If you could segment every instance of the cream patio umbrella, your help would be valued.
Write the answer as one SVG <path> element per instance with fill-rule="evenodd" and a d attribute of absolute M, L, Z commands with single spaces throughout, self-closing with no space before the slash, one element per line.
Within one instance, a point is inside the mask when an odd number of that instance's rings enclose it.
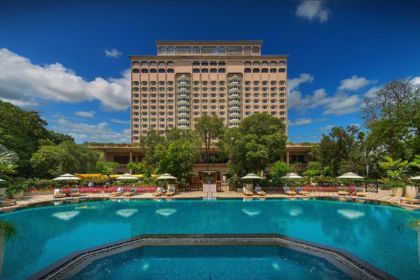
<path fill-rule="evenodd" d="M 80 178 L 71 174 L 67 173 L 66 174 L 60 175 L 60 176 L 53 179 L 51 180 L 58 181 L 76 181 L 80 180 Z"/>
<path fill-rule="evenodd" d="M 420 175 L 412 177 L 411 176 L 410 180 L 420 180 Z"/>
<path fill-rule="evenodd" d="M 248 173 L 248 174 L 241 178 L 241 180 L 250 180 L 251 182 L 251 188 L 253 188 L 253 183 L 252 185 L 253 180 L 261 180 L 261 177 L 257 175 L 254 173 Z M 252 189 L 250 189 L 246 186 L 249 184 L 246 184 L 245 187 L 250 191 L 252 191 Z"/>
<path fill-rule="evenodd" d="M 349 173 L 346 173 L 342 175 L 337 177 L 339 179 L 361 179 L 365 178 L 363 177 L 351 172 L 347 172 Z"/>
<path fill-rule="evenodd" d="M 286 175 L 281 177 L 281 178 L 286 179 L 302 179 L 303 177 L 298 175 L 298 174 L 291 172 L 292 173 L 287 173 Z"/>
<path fill-rule="evenodd" d="M 166 182 L 167 184 L 167 181 L 172 180 L 176 180 L 177 178 L 168 173 L 165 173 L 161 175 L 156 178 L 156 180 L 160 180 Z M 168 191 L 169 191 L 169 187 L 167 186 Z"/>
<path fill-rule="evenodd" d="M 135 176 L 128 173 L 126 173 L 122 175 L 117 177 L 116 180 L 123 181 L 131 181 L 138 180 L 138 177 Z"/>
<path fill-rule="evenodd" d="M 0 178 L 0 182 L 4 182 L 6 181 Z"/>

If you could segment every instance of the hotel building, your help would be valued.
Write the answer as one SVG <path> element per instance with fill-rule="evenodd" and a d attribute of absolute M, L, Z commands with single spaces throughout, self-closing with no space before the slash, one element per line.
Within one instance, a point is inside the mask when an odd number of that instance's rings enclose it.
<path fill-rule="evenodd" d="M 284 55 L 262 55 L 262 41 L 158 41 L 156 45 L 157 49 L 157 55 L 149 56 L 130 56 L 131 66 L 131 143 L 139 142 L 140 137 L 152 129 L 163 133 L 168 129 L 175 128 L 188 129 L 193 128 L 197 119 L 204 114 L 214 114 L 223 120 L 227 127 L 234 127 L 239 125 L 240 121 L 256 112 L 263 112 L 274 116 L 284 121 L 287 127 L 287 95 L 288 91 L 287 74 L 287 63 L 288 57 Z"/>

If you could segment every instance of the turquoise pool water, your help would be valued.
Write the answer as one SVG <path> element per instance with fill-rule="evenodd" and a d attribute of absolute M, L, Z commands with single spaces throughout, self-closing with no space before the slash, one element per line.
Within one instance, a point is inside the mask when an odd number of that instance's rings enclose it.
<path fill-rule="evenodd" d="M 80 272 L 73 280 L 119 279 L 132 280 L 138 279 L 195 280 L 224 279 L 235 280 L 239 279 L 243 280 L 286 279 L 293 280 L 308 279 L 306 280 L 317 279 L 331 280 L 350 279 L 339 270 L 323 259 L 288 249 L 274 246 L 259 246 L 251 247 L 229 246 L 206 246 L 200 247 L 180 246 L 178 247 L 148 247 L 135 249 L 109 257 L 95 261 Z"/>
<path fill-rule="evenodd" d="M 0 215 L 0 219 L 5 219 L 16 225 L 17 233 L 15 238 L 6 242 L 4 249 L 4 261 L 1 279 L 23 279 L 44 268 L 72 252 L 146 233 L 276 233 L 345 250 L 371 263 L 381 269 L 401 279 L 417 279 L 420 274 L 418 234 L 417 229 L 408 227 L 409 222 L 415 219 L 420 219 L 420 212 L 406 210 L 396 207 L 324 200 L 267 200 L 263 201 L 223 200 L 210 201 L 202 200 L 180 200 L 164 201 L 142 200 L 121 202 L 111 201 L 102 201 L 25 209 Z"/>

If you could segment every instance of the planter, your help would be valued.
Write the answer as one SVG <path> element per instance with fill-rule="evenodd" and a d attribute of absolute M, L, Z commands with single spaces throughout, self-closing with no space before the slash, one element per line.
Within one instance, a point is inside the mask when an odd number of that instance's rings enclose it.
<path fill-rule="evenodd" d="M 405 196 L 409 199 L 415 199 L 417 195 L 417 191 L 418 192 L 416 187 L 414 186 L 406 186 L 405 189 Z"/>
<path fill-rule="evenodd" d="M 398 198 L 403 196 L 404 189 L 401 187 L 395 187 L 397 188 L 392 188 L 392 192 L 394 197 L 398 197 Z"/>

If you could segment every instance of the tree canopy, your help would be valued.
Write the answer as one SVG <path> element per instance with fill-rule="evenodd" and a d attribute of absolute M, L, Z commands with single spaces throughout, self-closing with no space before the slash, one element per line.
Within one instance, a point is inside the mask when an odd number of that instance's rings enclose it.
<path fill-rule="evenodd" d="M 257 172 L 265 169 L 268 164 L 280 159 L 286 143 L 285 126 L 281 120 L 265 113 L 256 113 L 246 118 L 245 118 L 237 128 L 230 128 L 226 130 L 223 140 L 223 147 L 229 159 L 228 165 L 231 170 L 238 175 L 242 175 L 251 172 Z"/>
<path fill-rule="evenodd" d="M 29 161 L 33 153 L 37 151 L 40 146 L 44 144 L 58 144 L 65 140 L 73 141 L 73 139 L 69 136 L 57 133 L 47 129 L 47 122 L 41 118 L 37 112 L 31 111 L 26 111 L 10 103 L 6 102 L 0 101 L 0 145 L 4 146 L 8 149 L 17 153 L 19 160 L 16 162 L 18 175 L 25 176 L 29 176 L 33 175 L 31 165 Z"/>

